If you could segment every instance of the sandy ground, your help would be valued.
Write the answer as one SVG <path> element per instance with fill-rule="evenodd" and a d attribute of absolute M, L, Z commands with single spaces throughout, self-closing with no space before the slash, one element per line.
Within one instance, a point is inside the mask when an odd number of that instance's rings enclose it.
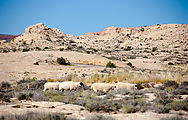
<path fill-rule="evenodd" d="M 97 73 L 105 68 L 106 63 L 110 61 L 110 60 L 100 56 L 91 54 L 86 54 L 74 52 L 70 52 L 50 51 L 34 51 L 30 52 L 20 52 L 12 53 L 14 52 L 6 53 L 0 53 L 0 81 L 13 81 L 28 77 L 31 77 L 29 78 L 35 77 L 39 79 L 49 79 L 47 78 L 56 79 L 60 79 L 67 75 L 72 74 L 76 74 L 80 75 L 85 74 L 93 74 Z M 90 64 L 92 65 L 78 65 L 80 64 L 68 66 L 60 65 L 54 62 L 58 57 L 62 57 L 68 59 L 71 63 Z M 117 65 L 121 67 L 126 66 L 125 63 L 117 62 L 119 61 L 112 61 Z M 39 62 L 39 65 L 34 65 L 35 62 Z"/>
<path fill-rule="evenodd" d="M 138 68 L 144 69 L 157 70 L 164 70 L 164 69 L 161 64 L 159 60 L 153 59 L 129 59 L 128 61 L 132 63 L 132 65 L 137 67 Z"/>

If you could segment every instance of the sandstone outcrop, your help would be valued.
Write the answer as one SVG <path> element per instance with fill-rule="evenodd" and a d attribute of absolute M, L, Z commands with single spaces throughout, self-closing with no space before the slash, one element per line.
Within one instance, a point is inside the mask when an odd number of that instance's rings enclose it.
<path fill-rule="evenodd" d="M 58 29 L 57 28 L 53 28 L 53 29 L 46 26 L 42 23 L 37 23 L 39 24 L 33 25 L 25 29 L 25 33 L 22 34 L 11 41 L 12 45 L 18 47 L 26 47 L 26 46 L 30 48 L 39 47 L 45 48 L 43 47 L 54 48 L 55 46 L 59 46 L 66 43 L 68 44 L 67 37 L 69 36 L 70 38 L 70 35 L 67 35 L 62 32 Z"/>

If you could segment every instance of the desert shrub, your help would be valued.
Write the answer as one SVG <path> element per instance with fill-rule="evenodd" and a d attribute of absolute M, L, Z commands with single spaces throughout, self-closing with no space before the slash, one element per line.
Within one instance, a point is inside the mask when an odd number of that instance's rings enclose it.
<path fill-rule="evenodd" d="M 31 50 L 28 48 L 23 48 L 22 52 L 27 52 Z"/>
<path fill-rule="evenodd" d="M 49 49 L 49 47 L 44 47 L 43 50 Z"/>
<path fill-rule="evenodd" d="M 100 115 L 96 115 L 94 116 L 90 116 L 85 119 L 86 120 L 116 120 L 114 118 L 107 116 L 109 117 L 101 115 Z"/>
<path fill-rule="evenodd" d="M 64 48 L 61 48 L 58 50 L 63 51 L 64 51 Z"/>
<path fill-rule="evenodd" d="M 180 87 L 187 87 L 188 85 L 188 81 L 183 81 L 182 83 L 181 81 Z"/>
<path fill-rule="evenodd" d="M 127 65 L 133 68 L 135 67 L 131 64 L 133 63 L 128 62 L 130 63 L 127 63 Z"/>
<path fill-rule="evenodd" d="M 13 48 L 12 51 L 15 52 L 16 52 L 16 48 Z"/>
<path fill-rule="evenodd" d="M 69 46 L 65 49 L 68 50 L 72 50 L 72 48 L 73 47 Z"/>
<path fill-rule="evenodd" d="M 188 95 L 188 88 L 186 87 L 182 87 L 177 89 L 176 89 L 171 92 L 173 95 Z"/>
<path fill-rule="evenodd" d="M 179 85 L 176 81 L 172 81 L 170 80 L 168 81 L 167 81 L 164 83 L 165 87 L 171 87 L 175 88 L 175 89 L 179 87 Z"/>
<path fill-rule="evenodd" d="M 126 51 L 129 51 L 133 49 L 131 46 L 126 46 L 128 47 L 123 49 Z"/>
<path fill-rule="evenodd" d="M 37 50 L 41 50 L 41 48 L 37 46 L 37 47 L 34 48 Z"/>
<path fill-rule="evenodd" d="M 46 80 L 38 80 L 34 77 L 35 78 L 28 78 L 18 81 L 17 82 L 16 86 L 14 86 L 14 88 L 16 91 L 25 90 L 38 90 L 39 88 L 39 90 L 43 89 L 44 84 L 48 81 Z"/>
<path fill-rule="evenodd" d="M 172 109 L 177 111 L 182 110 L 183 110 L 187 111 L 188 109 L 188 102 L 184 101 L 175 101 L 174 99 L 174 101 L 168 104 L 168 106 Z"/>
<path fill-rule="evenodd" d="M 128 95 L 130 92 L 130 90 L 124 89 L 119 89 L 117 90 L 112 90 L 106 95 L 110 94 L 111 95 L 121 94 L 124 95 Z"/>
<path fill-rule="evenodd" d="M 56 59 L 58 60 L 56 60 L 58 64 L 63 65 L 70 65 L 70 62 L 65 59 L 62 57 L 58 58 Z"/>
<path fill-rule="evenodd" d="M 174 63 L 170 62 L 169 61 L 168 65 L 174 65 Z"/>
<path fill-rule="evenodd" d="M 13 91 L 10 83 L 9 83 L 5 81 L 4 81 L 0 83 L 0 101 L 10 102 L 10 99 L 13 95 Z"/>
<path fill-rule="evenodd" d="M 130 105 L 123 105 L 123 109 L 122 107 L 123 112 L 128 113 L 134 113 L 140 110 L 134 106 Z"/>
<path fill-rule="evenodd" d="M 10 97 L 11 99 L 13 95 L 11 94 L 13 93 L 2 92 L 0 92 L 0 101 L 10 102 Z"/>
<path fill-rule="evenodd" d="M 4 81 L 0 83 L 0 92 L 1 90 L 2 89 L 7 89 L 11 87 L 11 84 L 8 82 Z"/>
<path fill-rule="evenodd" d="M 171 102 L 172 102 L 172 100 L 168 98 L 157 98 L 152 101 L 156 103 L 156 104 L 165 105 Z"/>
<path fill-rule="evenodd" d="M 168 95 L 166 91 L 160 91 L 162 92 L 159 91 L 155 92 L 154 96 L 155 94 L 156 98 L 156 99 L 153 100 L 154 103 L 162 105 L 165 105 L 172 102 L 172 100 L 171 96 Z"/>
<path fill-rule="evenodd" d="M 186 118 L 182 116 L 175 116 L 171 117 L 167 117 L 160 119 L 163 120 L 188 120 L 188 118 Z"/>
<path fill-rule="evenodd" d="M 51 101 L 55 102 L 55 101 L 59 102 L 63 102 L 67 104 L 74 104 L 78 103 L 76 102 L 78 97 L 80 97 L 81 93 L 82 92 L 66 91 L 63 92 L 59 91 L 45 91 L 44 94 L 44 96 L 48 96 L 49 97 L 49 101 Z"/>
<path fill-rule="evenodd" d="M 8 49 L 3 49 L 3 53 L 7 53 L 11 51 Z"/>
<path fill-rule="evenodd" d="M 143 56 L 143 58 L 149 58 L 147 56 Z"/>
<path fill-rule="evenodd" d="M 70 39 L 69 43 L 75 43 L 75 41 L 71 40 Z"/>
<path fill-rule="evenodd" d="M 157 47 L 153 47 L 152 50 L 152 52 L 155 52 L 157 49 Z"/>
<path fill-rule="evenodd" d="M 136 83 L 135 87 L 139 90 L 142 89 L 144 89 L 144 86 L 140 83 Z"/>
<path fill-rule="evenodd" d="M 131 55 L 130 54 L 129 59 L 136 59 L 136 55 Z"/>
<path fill-rule="evenodd" d="M 0 116 L 0 120 L 34 120 L 32 119 L 39 120 L 66 120 L 66 116 L 62 113 L 44 113 L 32 112 L 28 112 L 24 114 L 18 114 L 8 115 L 4 115 Z"/>
<path fill-rule="evenodd" d="M 170 109 L 168 107 L 159 105 L 155 105 L 157 106 L 154 106 L 154 112 L 159 113 L 169 113 L 170 111 Z"/>
<path fill-rule="evenodd" d="M 141 31 L 143 32 L 144 30 L 143 26 L 140 30 Z"/>
<path fill-rule="evenodd" d="M 29 93 L 26 92 L 24 93 L 19 93 L 17 97 L 19 101 L 20 100 L 30 100 L 32 98 L 33 94 L 28 92 Z"/>
<path fill-rule="evenodd" d="M 77 99 L 77 97 L 73 95 L 68 96 L 70 95 L 55 95 L 51 97 L 50 100 L 51 101 L 55 102 L 54 101 L 62 102 L 66 104 L 71 104 L 75 103 L 75 102 Z"/>
<path fill-rule="evenodd" d="M 35 90 L 37 91 L 33 91 L 32 94 L 33 94 L 32 99 L 34 101 L 49 101 L 49 96 L 44 94 L 41 90 Z"/>
<path fill-rule="evenodd" d="M 106 67 L 115 68 L 116 68 L 116 65 L 110 61 L 106 64 Z"/>
<path fill-rule="evenodd" d="M 48 81 L 46 80 L 36 80 L 38 81 L 34 81 L 29 84 L 29 89 L 32 90 L 40 90 L 44 88 L 44 84 Z"/>
<path fill-rule="evenodd" d="M 39 62 L 34 62 L 33 65 L 39 65 Z"/>
<path fill-rule="evenodd" d="M 93 111 L 100 112 L 98 111 L 108 112 L 117 111 L 118 110 L 120 106 L 119 107 L 118 103 L 114 103 L 113 101 L 109 101 L 102 99 L 97 98 L 99 99 L 94 98 L 96 99 L 90 99 L 87 101 L 86 102 L 85 107 L 88 111 L 93 112 Z"/>
<path fill-rule="evenodd" d="M 26 41 L 23 41 L 23 45 L 26 45 Z"/>

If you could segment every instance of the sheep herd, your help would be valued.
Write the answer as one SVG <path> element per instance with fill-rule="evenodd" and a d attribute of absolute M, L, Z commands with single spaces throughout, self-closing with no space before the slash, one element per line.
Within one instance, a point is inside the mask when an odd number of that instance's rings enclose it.
<path fill-rule="evenodd" d="M 72 90 L 76 91 L 77 89 L 77 88 L 85 86 L 82 82 L 81 82 L 65 81 L 63 82 L 48 82 L 44 84 L 44 90 L 42 91 L 51 90 L 67 91 L 74 91 Z M 90 89 L 96 92 L 102 92 L 106 93 L 113 89 L 136 89 L 136 84 L 127 83 L 119 82 L 114 84 L 106 83 L 93 83 L 90 87 Z"/>

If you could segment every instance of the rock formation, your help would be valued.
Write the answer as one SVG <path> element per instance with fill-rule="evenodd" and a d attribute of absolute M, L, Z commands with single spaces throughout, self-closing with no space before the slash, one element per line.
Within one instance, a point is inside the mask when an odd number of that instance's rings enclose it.
<path fill-rule="evenodd" d="M 37 23 L 39 24 L 33 25 L 25 29 L 25 33 L 22 34 L 14 39 L 11 43 L 17 47 L 24 47 L 26 46 L 30 48 L 36 47 L 40 47 L 45 48 L 43 47 L 53 48 L 61 45 L 65 43 L 63 42 L 67 42 L 68 44 L 68 41 L 66 41 L 68 35 L 66 35 L 62 32 L 59 29 L 55 28 L 52 29 L 46 26 L 42 23 Z"/>

